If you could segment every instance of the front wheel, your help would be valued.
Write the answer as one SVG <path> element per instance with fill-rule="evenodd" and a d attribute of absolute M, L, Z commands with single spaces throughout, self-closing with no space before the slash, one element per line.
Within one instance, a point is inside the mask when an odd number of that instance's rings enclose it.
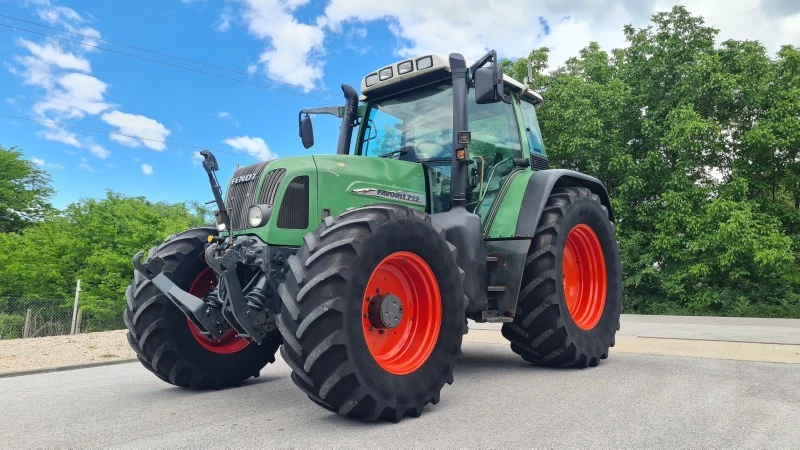
<path fill-rule="evenodd" d="M 212 340 L 203 335 L 167 297 L 157 289 L 153 283 L 136 271 L 133 282 L 126 290 L 127 306 L 123 315 L 128 331 L 128 340 L 143 365 L 161 379 L 174 385 L 195 389 L 218 388 L 240 384 L 243 380 L 259 375 L 261 368 L 275 360 L 274 356 L 281 343 L 281 337 L 277 331 L 270 333 L 259 345 L 237 336 L 235 331 L 231 330 L 220 340 Z M 189 230 L 168 238 L 163 244 L 150 250 L 149 257 L 161 257 L 165 264 L 162 272 L 179 287 L 198 297 L 202 298 L 212 290 L 217 281 L 215 274 L 201 258 L 208 236 L 218 234 L 213 226 Z"/>
<path fill-rule="evenodd" d="M 455 248 L 446 241 L 443 233 L 425 213 L 394 205 L 374 205 L 348 211 L 336 218 L 327 218 L 317 230 L 305 236 L 304 245 L 289 260 L 290 272 L 278 291 L 284 305 L 276 323 L 284 338 L 281 354 L 292 370 L 292 379 L 313 401 L 331 411 L 365 420 L 398 420 L 407 415 L 419 416 L 427 403 L 437 403 L 444 384 L 453 382 L 453 370 L 466 328 L 464 317 L 467 304 L 463 289 L 462 273 L 457 266 Z"/>
<path fill-rule="evenodd" d="M 529 362 L 540 365 L 584 368 L 598 365 L 600 360 L 608 357 L 609 347 L 613 346 L 621 312 L 621 295 L 622 285 L 619 246 L 616 240 L 614 226 L 610 221 L 608 211 L 597 196 L 585 188 L 558 188 L 553 190 L 544 209 L 526 261 L 516 314 L 513 322 L 504 324 L 501 332 L 511 343 L 511 349 Z"/>

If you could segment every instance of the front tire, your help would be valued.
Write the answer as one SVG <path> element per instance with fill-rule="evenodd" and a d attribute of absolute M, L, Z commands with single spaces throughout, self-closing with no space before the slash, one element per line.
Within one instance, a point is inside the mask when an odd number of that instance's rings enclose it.
<path fill-rule="evenodd" d="M 232 331 L 220 342 L 210 340 L 202 336 L 179 309 L 150 281 L 136 271 L 134 281 L 126 290 L 127 306 L 122 316 L 128 329 L 128 341 L 143 365 L 161 379 L 173 385 L 194 389 L 219 388 L 236 385 L 249 378 L 258 376 L 262 368 L 267 364 L 276 361 L 274 356 L 281 343 L 281 338 L 277 330 L 271 333 L 258 345 L 240 338 Z M 218 234 L 214 227 L 205 227 L 190 230 L 167 238 L 163 244 L 150 250 L 149 257 L 160 256 L 165 262 L 163 273 L 181 288 L 201 298 L 210 291 L 217 278 L 201 258 L 208 236 Z"/>
<path fill-rule="evenodd" d="M 538 365 L 582 368 L 599 365 L 600 360 L 608 357 L 609 347 L 613 346 L 621 312 L 621 298 L 622 284 L 619 245 L 615 237 L 614 225 L 610 222 L 607 208 L 601 204 L 600 199 L 587 188 L 554 188 L 544 209 L 526 261 L 516 314 L 513 322 L 502 325 L 502 333 L 511 343 L 511 349 L 525 360 Z"/>
<path fill-rule="evenodd" d="M 298 253 L 289 259 L 290 272 L 278 291 L 284 305 L 276 323 L 285 340 L 280 353 L 293 371 L 292 379 L 314 402 L 333 412 L 367 421 L 384 420 L 398 421 L 405 415 L 419 416 L 427 403 L 437 403 L 444 384 L 453 382 L 453 370 L 466 329 L 464 317 L 467 301 L 463 291 L 463 273 L 457 266 L 455 248 L 446 241 L 444 235 L 427 214 L 398 205 L 372 205 L 348 211 L 336 218 L 327 218 L 319 228 L 306 236 Z"/>

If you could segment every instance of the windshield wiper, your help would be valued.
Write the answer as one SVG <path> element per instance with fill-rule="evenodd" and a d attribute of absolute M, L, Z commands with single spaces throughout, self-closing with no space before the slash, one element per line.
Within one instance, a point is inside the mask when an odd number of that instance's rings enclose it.
<path fill-rule="evenodd" d="M 397 155 L 404 155 L 408 153 L 410 151 L 411 147 L 407 146 L 393 151 L 390 151 L 381 155 L 379 155 L 380 158 L 384 158 Z"/>

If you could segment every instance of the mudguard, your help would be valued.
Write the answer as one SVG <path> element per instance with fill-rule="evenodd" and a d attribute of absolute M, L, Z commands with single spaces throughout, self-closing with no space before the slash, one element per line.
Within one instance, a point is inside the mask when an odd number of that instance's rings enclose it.
<path fill-rule="evenodd" d="M 596 178 L 576 171 L 564 169 L 537 170 L 528 176 L 518 176 L 513 178 L 502 198 L 497 213 L 489 225 L 485 235 L 486 239 L 532 238 L 534 234 L 548 198 L 554 188 L 563 187 L 585 187 L 600 197 L 600 201 L 609 211 L 610 221 L 615 221 L 608 193 L 602 182 Z M 516 220 L 508 216 L 517 213 Z"/>

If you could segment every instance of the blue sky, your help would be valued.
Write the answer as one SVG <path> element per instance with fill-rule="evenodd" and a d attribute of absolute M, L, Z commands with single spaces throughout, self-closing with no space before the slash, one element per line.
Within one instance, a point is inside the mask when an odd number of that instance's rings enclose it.
<path fill-rule="evenodd" d="M 179 201 L 211 199 L 206 178 L 194 158 L 195 149 L 155 142 L 160 140 L 215 149 L 226 180 L 236 165 L 259 161 L 251 156 L 282 157 L 312 153 L 303 149 L 297 135 L 297 112 L 304 107 L 326 106 L 341 100 L 341 82 L 358 87 L 361 78 L 370 71 L 407 56 L 458 51 L 473 59 L 489 48 L 497 48 L 501 56 L 515 58 L 540 45 L 550 46 L 555 66 L 595 39 L 606 49 L 623 45 L 622 25 L 644 26 L 652 12 L 668 9 L 675 2 L 655 0 L 544 1 L 534 9 L 527 0 L 454 0 L 386 2 L 347 0 L 141 0 L 136 2 L 29 0 L 0 0 L 1 15 L 211 64 L 239 73 L 206 67 L 1 17 L 0 25 L 0 113 L 72 126 L 123 133 L 131 138 L 0 117 L 0 145 L 22 147 L 26 157 L 38 163 L 52 175 L 57 194 L 53 203 L 59 208 L 84 197 L 102 197 L 106 189 L 156 200 Z M 689 8 L 721 30 L 721 38 L 759 39 L 774 51 L 779 44 L 800 41 L 800 7 L 788 0 L 767 0 L 740 7 L 720 0 L 697 0 Z M 280 89 L 287 93 L 226 80 L 8 27 L 22 28 Z M 339 121 L 322 116 L 315 119 L 316 153 L 333 153 Z"/>

